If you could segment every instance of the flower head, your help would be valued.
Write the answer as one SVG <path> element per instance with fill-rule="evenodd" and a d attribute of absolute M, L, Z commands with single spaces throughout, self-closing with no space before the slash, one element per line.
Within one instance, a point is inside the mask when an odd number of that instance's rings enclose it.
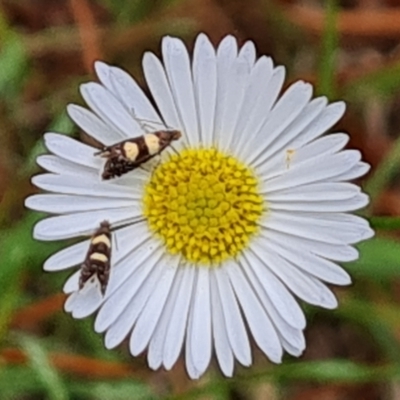
<path fill-rule="evenodd" d="M 34 236 L 40 240 L 55 240 L 96 235 L 51 256 L 44 265 L 46 271 L 74 269 L 63 290 L 69 295 L 64 308 L 76 318 L 83 318 L 97 311 L 94 330 L 105 333 L 105 346 L 112 349 L 128 337 L 130 351 L 134 357 L 146 349 L 150 368 L 172 368 L 184 346 L 188 374 L 195 379 L 205 372 L 214 350 L 222 371 L 227 376 L 233 375 L 234 359 L 247 366 L 252 362 L 250 336 L 271 361 L 279 364 L 284 350 L 297 357 L 305 349 L 304 330 L 307 321 L 295 297 L 308 303 L 327 308 L 336 308 L 337 300 L 326 284 L 347 285 L 351 277 L 335 263 L 354 260 L 359 256 L 352 245 L 373 235 L 366 220 L 348 213 L 366 206 L 368 198 L 356 185 L 347 182 L 366 173 L 369 168 L 356 150 L 343 150 L 349 138 L 344 132 L 322 136 L 345 113 L 342 101 L 329 105 L 324 97 L 312 99 L 312 86 L 304 82 L 293 83 L 279 98 L 286 71 L 264 56 L 256 60 L 254 44 L 248 41 L 240 50 L 234 37 L 227 36 L 215 50 L 206 36 L 201 33 L 196 40 L 192 63 L 182 41 L 167 36 L 162 43 L 163 64 L 151 53 L 144 54 L 143 65 L 146 80 L 156 105 L 157 111 L 135 81 L 123 70 L 97 61 L 95 68 L 100 82 L 81 85 L 81 94 L 91 110 L 75 105 L 68 105 L 69 116 L 105 148 L 121 144 L 115 160 L 127 159 L 130 170 L 117 170 L 121 177 L 112 176 L 102 179 L 106 161 L 97 149 L 61 134 L 47 133 L 44 141 L 52 155 L 41 155 L 37 161 L 48 173 L 35 176 L 32 183 L 49 193 L 30 196 L 26 201 L 27 207 L 54 214 L 35 225 Z M 168 129 L 181 132 L 182 136 L 155 158 L 137 165 L 138 155 L 153 154 L 145 134 Z M 111 242 L 98 229 L 103 220 L 110 224 Z M 111 273 L 101 288 L 98 276 L 105 270 Z M 87 272 L 83 285 L 82 270 Z"/>

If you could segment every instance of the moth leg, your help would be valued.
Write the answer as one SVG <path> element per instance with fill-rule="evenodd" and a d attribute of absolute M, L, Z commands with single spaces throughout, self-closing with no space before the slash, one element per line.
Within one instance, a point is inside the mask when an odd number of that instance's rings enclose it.
<path fill-rule="evenodd" d="M 143 131 L 146 133 L 150 133 L 154 131 L 148 124 L 144 123 L 144 120 L 137 117 L 136 113 L 135 112 L 134 108 L 131 108 L 131 112 L 133 117 L 139 125 L 142 131 Z"/>
<path fill-rule="evenodd" d="M 153 133 L 155 130 L 150 124 L 163 126 L 161 127 L 168 129 L 173 129 L 167 125 L 163 122 L 154 121 L 140 118 L 136 116 L 134 108 L 131 108 L 131 112 L 134 119 L 137 121 L 141 128 L 145 133 Z"/>
<path fill-rule="evenodd" d="M 154 157 L 153 168 L 153 172 L 161 163 L 162 159 L 161 154 L 158 154 L 158 155 Z"/>
<path fill-rule="evenodd" d="M 159 155 L 156 159 L 155 158 L 156 162 L 152 171 L 152 175 L 154 172 L 158 167 L 161 163 L 162 157 L 161 159 L 161 155 Z"/>
<path fill-rule="evenodd" d="M 179 153 L 174 147 L 171 143 L 169 146 L 173 151 L 174 153 L 175 151 L 175 154 L 179 155 Z"/>

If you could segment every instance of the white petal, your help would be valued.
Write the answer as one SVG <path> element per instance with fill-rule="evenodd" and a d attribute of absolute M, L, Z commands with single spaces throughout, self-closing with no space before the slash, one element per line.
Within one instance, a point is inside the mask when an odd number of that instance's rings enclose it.
<path fill-rule="evenodd" d="M 369 202 L 369 198 L 366 194 L 360 193 L 350 199 L 337 201 L 302 202 L 284 202 L 286 201 L 272 203 L 269 205 L 271 210 L 295 211 L 310 212 L 343 212 L 354 211 L 362 208 L 366 206 Z"/>
<path fill-rule="evenodd" d="M 43 268 L 46 271 L 57 271 L 67 269 L 78 265 L 83 263 L 86 254 L 89 248 L 90 240 L 87 240 L 71 246 L 60 251 L 54 254 L 45 261 Z"/>
<path fill-rule="evenodd" d="M 199 34 L 194 48 L 193 61 L 193 75 L 195 92 L 200 128 L 200 137 L 201 141 L 206 148 L 212 146 L 214 123 L 214 117 L 216 105 L 217 81 L 217 76 L 216 57 L 215 50 L 205 34 Z"/>
<path fill-rule="evenodd" d="M 155 287 L 148 301 L 144 307 L 138 319 L 130 339 L 130 350 L 132 355 L 139 355 L 147 346 L 163 311 L 175 277 L 177 269 L 179 266 L 179 257 L 171 257 L 170 260 L 163 260 L 163 273 L 159 278 Z"/>
<path fill-rule="evenodd" d="M 312 94 L 312 86 L 302 81 L 298 81 L 290 87 L 287 90 L 278 101 L 272 110 L 266 122 L 262 127 L 253 141 L 249 141 L 243 149 L 241 153 L 243 158 L 246 159 L 248 164 L 253 164 L 258 158 L 263 153 L 284 130 L 290 123 L 296 119 L 306 106 L 310 99 Z"/>
<path fill-rule="evenodd" d="M 167 297 L 165 306 L 161 314 L 160 319 L 156 326 L 154 334 L 151 338 L 148 350 L 148 363 L 150 367 L 155 370 L 162 366 L 164 359 L 164 344 L 166 341 L 168 327 L 172 318 L 176 304 L 180 302 L 179 293 L 182 287 L 182 280 L 185 269 L 181 268 L 178 268 L 172 286 L 171 290 Z M 182 345 L 180 342 L 178 353 L 179 353 Z M 175 347 L 175 339 L 173 342 Z"/>
<path fill-rule="evenodd" d="M 141 313 L 150 296 L 151 296 L 155 288 L 156 284 L 162 273 L 162 265 L 157 264 L 143 283 L 135 295 L 124 309 L 117 319 L 108 330 L 105 336 L 105 346 L 109 349 L 114 347 L 120 343 L 130 332 L 138 317 Z"/>
<path fill-rule="evenodd" d="M 171 303 L 168 298 L 165 311 L 161 316 L 160 320 L 152 337 L 150 341 L 147 353 L 147 357 L 148 365 L 151 369 L 155 370 L 159 369 L 162 365 L 163 361 L 163 348 L 165 337 L 165 331 L 168 321 L 168 317 L 169 316 Z M 169 312 L 167 316 L 165 312 Z"/>
<path fill-rule="evenodd" d="M 319 156 L 323 154 L 333 154 L 343 149 L 349 140 L 349 135 L 342 133 L 338 133 L 334 134 L 330 134 L 324 137 L 314 140 L 298 150 L 296 152 L 293 158 L 294 163 L 299 163 L 307 160 L 313 157 Z"/>
<path fill-rule="evenodd" d="M 86 167 L 63 159 L 57 156 L 53 155 L 40 155 L 36 160 L 37 164 L 48 171 L 58 174 L 80 176 L 84 176 L 93 180 L 97 180 L 99 175 L 98 171 L 92 168 Z"/>
<path fill-rule="evenodd" d="M 63 288 L 63 292 L 67 294 L 72 293 L 78 291 L 79 287 L 79 278 L 81 273 L 80 269 L 76 271 L 67 279 L 67 280 L 64 284 Z M 72 311 L 66 309 L 67 312 Z M 72 302 L 73 298 L 69 301 Z M 72 297 L 75 298 L 75 297 L 76 296 Z"/>
<path fill-rule="evenodd" d="M 90 146 L 84 144 L 65 135 L 53 133 L 46 133 L 44 136 L 45 144 L 49 151 L 58 156 L 64 159 L 80 165 L 92 168 L 96 170 L 100 168 L 102 162 L 100 158 L 95 156 L 94 153 L 98 150 Z"/>
<path fill-rule="evenodd" d="M 189 322 L 187 336 L 190 340 L 186 347 L 186 357 L 192 360 L 193 366 L 199 376 L 203 374 L 210 362 L 212 353 L 211 325 L 210 282 L 210 272 L 208 268 L 197 268 L 197 279 L 195 283 L 189 316 Z"/>
<path fill-rule="evenodd" d="M 178 358 L 180 351 L 181 351 L 187 325 L 189 308 L 193 290 L 195 274 L 195 268 L 191 266 L 186 266 L 177 273 L 182 275 L 182 282 L 179 291 L 177 300 L 174 306 L 174 310 L 171 314 L 169 326 L 165 333 L 164 356 L 163 355 L 165 369 L 170 370 Z"/>
<path fill-rule="evenodd" d="M 49 194 L 37 194 L 27 198 L 25 202 L 25 206 L 35 210 L 49 213 L 62 214 L 98 210 L 104 210 L 116 208 L 125 208 L 131 206 L 134 201 L 126 199 L 121 199 L 101 197 L 67 195 Z"/>
<path fill-rule="evenodd" d="M 178 113 L 164 69 L 158 58 L 153 53 L 145 53 L 143 60 L 143 68 L 145 77 L 150 90 L 159 110 L 160 111 L 167 126 L 176 129 L 183 130 L 183 127 L 180 121 Z"/>
<path fill-rule="evenodd" d="M 294 345 L 288 341 L 283 337 L 281 338 L 282 344 L 284 348 L 287 352 L 293 356 L 297 357 L 301 356 L 304 350 L 306 345 L 304 336 L 302 332 L 301 331 L 301 335 L 298 335 L 299 341 L 298 339 L 299 345 Z"/>
<path fill-rule="evenodd" d="M 296 247 L 288 246 L 287 242 L 278 242 L 274 241 L 275 250 L 277 251 L 279 255 L 289 261 L 294 265 L 318 278 L 327 282 L 338 285 L 347 285 L 351 283 L 351 278 L 343 269 L 334 263 L 311 253 L 300 247 Z M 268 239 L 271 243 L 271 238 Z"/>
<path fill-rule="evenodd" d="M 308 303 L 330 309 L 337 307 L 337 300 L 331 291 L 323 284 L 318 280 L 303 272 L 281 257 L 274 251 L 273 247 L 269 245 L 267 246 L 263 243 L 264 247 L 259 247 L 254 241 L 252 249 L 259 259 L 264 261 L 270 270 L 297 296 Z"/>
<path fill-rule="evenodd" d="M 64 310 L 69 313 L 72 312 L 72 311 L 77 294 L 78 293 L 74 291 L 67 299 L 64 304 Z"/>
<path fill-rule="evenodd" d="M 225 376 L 230 377 L 233 375 L 234 365 L 234 358 L 232 350 L 229 344 L 229 340 L 221 303 L 219 296 L 217 283 L 212 269 L 210 272 L 210 277 L 211 301 L 212 305 L 211 309 L 212 313 L 212 327 L 215 350 L 218 362 L 222 371 Z"/>
<path fill-rule="evenodd" d="M 336 134 L 331 134 L 316 140 L 300 148 L 292 147 L 290 143 L 288 144 L 286 148 L 282 148 L 278 151 L 270 158 L 264 157 L 265 163 L 258 168 L 259 173 L 263 175 L 264 179 L 268 179 L 281 174 L 287 170 L 292 168 L 315 157 L 325 156 L 336 153 L 343 148 L 349 139 L 349 136 L 343 133 Z"/>
<path fill-rule="evenodd" d="M 321 157 L 322 155 L 326 156 L 337 152 L 343 148 L 350 138 L 345 134 L 331 134 L 316 140 L 299 149 L 291 148 L 281 149 L 275 157 L 267 162 L 258 169 L 263 175 L 264 179 L 269 179 L 282 173 L 291 168 L 309 160 L 314 157 Z"/>
<path fill-rule="evenodd" d="M 116 95 L 129 111 L 135 115 L 140 120 L 146 120 L 146 125 L 148 124 L 153 130 L 159 130 L 164 127 L 164 125 L 158 114 L 155 110 L 148 98 L 140 87 L 132 77 L 125 71 L 119 68 L 107 66 L 111 86 L 110 90 Z"/>
<path fill-rule="evenodd" d="M 248 366 L 251 364 L 251 351 L 249 341 L 242 316 L 232 288 L 229 282 L 229 279 L 224 268 L 215 269 L 215 275 L 218 287 L 218 290 L 223 310 L 224 317 L 229 339 L 230 345 L 237 360 L 243 365 Z"/>
<path fill-rule="evenodd" d="M 346 181 L 353 180 L 362 176 L 363 176 L 370 170 L 371 166 L 368 164 L 364 162 L 359 162 L 350 169 L 344 172 L 340 173 L 332 178 L 332 180 L 337 181 Z"/>
<path fill-rule="evenodd" d="M 157 264 L 160 260 L 163 253 L 161 247 L 154 250 L 147 245 L 143 245 L 144 249 L 140 252 L 136 251 L 131 253 L 128 257 L 115 267 L 113 288 L 109 290 L 107 299 L 97 316 L 95 323 L 95 332 L 103 332 L 118 320 L 122 320 L 124 311 L 135 303 L 135 297 L 141 291 L 141 287 L 145 286 L 146 282 L 153 282 L 150 278 L 153 274 L 153 271 L 157 268 Z M 122 281 L 121 275 L 125 275 Z"/>
<path fill-rule="evenodd" d="M 191 349 L 193 345 L 192 343 L 192 339 L 191 335 L 187 335 L 185 343 L 185 362 L 186 370 L 188 374 L 191 379 L 197 379 L 201 376 L 204 371 L 201 371 L 197 369 L 192 358 L 192 354 L 190 350 Z M 188 326 L 188 330 L 192 329 L 191 328 L 191 323 L 192 321 L 189 317 Z"/>
<path fill-rule="evenodd" d="M 306 129 L 312 122 L 314 120 L 320 115 L 327 103 L 327 98 L 322 97 L 311 100 L 305 107 L 303 111 L 287 126 L 279 136 L 277 136 L 271 145 L 265 148 L 265 150 L 262 154 L 262 160 L 268 160 L 268 166 L 274 166 L 280 159 L 280 153 L 285 153 L 284 149 L 286 145 L 292 148 L 291 142 Z M 259 166 L 260 170 L 262 170 L 262 166 Z M 259 165 L 260 161 L 256 164 Z"/>
<path fill-rule="evenodd" d="M 262 262 L 249 251 L 245 251 L 244 257 L 254 273 L 263 288 L 266 295 L 284 320 L 293 328 L 301 330 L 305 328 L 306 324 L 306 320 L 303 312 L 297 302 L 289 291 L 275 275 L 271 272 L 272 266 L 269 269 L 265 266 L 268 265 L 268 260 L 263 260 Z"/>
<path fill-rule="evenodd" d="M 35 239 L 42 240 L 58 240 L 71 238 L 84 235 L 91 235 L 98 227 L 105 217 L 104 211 L 100 210 L 53 217 L 47 218 L 42 220 L 35 225 L 33 235 Z M 107 220 L 114 226 L 139 220 L 142 216 L 141 207 L 138 206 L 123 208 L 124 209 L 111 209 L 107 211 Z"/>
<path fill-rule="evenodd" d="M 304 130 L 291 144 L 294 148 L 298 148 L 303 146 L 308 143 L 320 136 L 329 130 L 343 115 L 345 111 L 346 107 L 345 103 L 340 101 L 328 105 L 318 117 L 308 126 Z"/>
<path fill-rule="evenodd" d="M 271 211 L 265 219 L 259 224 L 268 229 L 283 232 L 288 234 L 311 239 L 313 240 L 335 244 L 353 244 L 372 236 L 373 232 L 369 227 L 367 222 L 360 218 L 353 216 L 347 216 L 355 218 L 344 218 L 344 214 L 335 214 L 331 217 L 328 213 L 307 215 L 300 212 L 294 214 L 286 211 Z"/>
<path fill-rule="evenodd" d="M 110 278 L 106 294 L 111 294 L 119 288 L 119 287 L 138 265 L 138 261 L 146 254 L 151 254 L 159 247 L 159 243 L 153 239 L 153 234 L 149 231 L 148 222 L 144 221 L 113 231 L 113 244 L 112 261 L 113 265 L 118 265 L 118 268 L 114 268 L 114 273 Z"/>
<path fill-rule="evenodd" d="M 103 298 L 100 287 L 100 283 L 95 275 L 85 284 L 83 288 L 76 293 L 73 304 L 72 303 L 71 308 L 72 316 L 77 319 L 85 318 L 95 312 L 100 306 L 103 300 Z"/>
<path fill-rule="evenodd" d="M 230 76 L 234 67 L 237 55 L 237 43 L 235 38 L 231 36 L 226 36 L 220 44 L 217 51 L 217 94 L 213 140 L 213 145 L 221 145 L 218 139 L 224 137 L 225 133 L 223 129 L 224 122 L 230 117 L 234 117 L 232 115 L 228 115 L 229 111 L 229 104 L 233 100 L 229 98 L 230 94 L 230 86 L 235 84 L 230 78 Z"/>
<path fill-rule="evenodd" d="M 223 72 L 219 71 L 218 79 L 227 84 L 218 86 L 218 96 L 222 97 L 225 101 L 224 108 L 219 110 L 221 118 L 217 119 L 218 124 L 215 128 L 215 135 L 221 139 L 218 142 L 218 148 L 225 152 L 231 148 L 236 125 L 239 117 L 245 94 L 245 90 L 249 81 L 252 61 L 246 58 L 246 52 L 241 52 L 237 58 L 233 61 L 228 70 Z"/>
<path fill-rule="evenodd" d="M 309 239 L 288 235 L 287 234 L 275 231 L 268 231 L 263 233 L 266 238 L 270 238 L 278 242 L 286 242 L 293 248 L 301 248 L 302 250 L 311 252 L 322 257 L 338 261 L 346 262 L 353 261 L 359 258 L 358 251 L 349 245 L 337 245 Z"/>
<path fill-rule="evenodd" d="M 346 200 L 351 198 L 360 193 L 360 188 L 354 184 L 348 183 L 321 182 L 295 187 L 289 187 L 266 194 L 268 203 L 278 203 L 283 201 L 292 202 L 317 202 L 329 200 Z"/>
<path fill-rule="evenodd" d="M 96 74 L 102 85 L 109 91 L 120 101 L 121 101 L 121 99 L 117 94 L 114 89 L 114 87 L 111 78 L 111 67 L 107 64 L 105 62 L 99 61 L 95 61 L 94 66 Z"/>
<path fill-rule="evenodd" d="M 254 43 L 251 41 L 246 41 L 241 48 L 239 52 L 239 58 L 245 59 L 249 66 L 253 67 L 256 57 L 256 51 Z"/>
<path fill-rule="evenodd" d="M 103 145 L 107 146 L 115 144 L 117 142 L 121 141 L 121 136 L 116 130 L 112 129 L 93 113 L 90 111 L 78 105 L 74 104 L 69 104 L 67 107 L 67 111 L 71 119 L 84 131 L 98 141 Z"/>
<path fill-rule="evenodd" d="M 40 174 L 32 178 L 32 183 L 36 186 L 44 190 L 57 193 L 78 195 L 97 196 L 109 198 L 110 197 L 120 199 L 140 199 L 139 193 L 142 189 L 142 186 L 137 183 L 136 187 L 129 187 L 105 181 L 102 182 L 94 180 L 86 176 L 80 176 L 78 180 L 76 176 L 68 175 Z"/>
<path fill-rule="evenodd" d="M 109 91 L 99 84 L 92 82 L 91 82 L 80 85 L 80 91 L 82 96 L 90 108 L 107 124 L 120 135 L 120 140 L 122 140 L 136 136 L 141 134 L 138 124 L 134 119 L 132 113 L 129 113 L 123 105 Z"/>
<path fill-rule="evenodd" d="M 299 165 L 295 165 L 280 176 L 274 178 L 265 182 L 260 191 L 262 193 L 269 193 L 274 191 L 330 179 L 335 176 L 352 168 L 361 159 L 361 154 L 355 150 L 347 150 L 334 155 L 315 157 L 310 160 Z"/>
<path fill-rule="evenodd" d="M 268 88 L 264 96 L 263 102 L 264 106 L 264 111 L 268 118 L 270 117 L 270 111 L 276 104 L 279 95 L 282 89 L 285 77 L 286 71 L 284 66 L 277 66 L 274 70 L 271 78 L 268 83 Z M 259 129 L 258 131 L 254 133 L 258 133 Z"/>
<path fill-rule="evenodd" d="M 270 99 L 269 83 L 273 74 L 273 63 L 271 58 L 263 56 L 257 62 L 251 72 L 237 123 L 233 137 L 232 151 L 237 155 L 240 155 L 240 150 L 247 141 L 258 132 L 267 117 L 270 110 L 266 108 L 265 100 Z"/>
<path fill-rule="evenodd" d="M 301 353 L 305 347 L 305 341 L 302 329 L 295 328 L 288 324 L 281 314 L 282 310 L 277 310 L 265 291 L 252 266 L 248 263 L 246 258 L 242 258 L 243 268 L 259 300 L 276 328 L 280 338 L 280 341 L 284 340 L 289 343 Z"/>
<path fill-rule="evenodd" d="M 197 117 L 196 107 L 193 89 L 193 83 L 191 74 L 190 61 L 188 53 L 182 41 L 178 39 L 169 37 L 164 37 L 162 43 L 162 47 L 163 59 L 169 83 L 178 111 L 181 120 L 188 144 L 192 147 L 197 145 L 199 141 L 199 129 Z"/>
<path fill-rule="evenodd" d="M 271 322 L 271 321 L 258 300 L 243 273 L 239 267 L 233 262 L 231 262 L 224 266 L 228 274 L 234 290 L 240 304 L 253 336 L 260 349 L 275 363 L 280 363 L 282 356 L 282 347 L 275 329 Z"/>

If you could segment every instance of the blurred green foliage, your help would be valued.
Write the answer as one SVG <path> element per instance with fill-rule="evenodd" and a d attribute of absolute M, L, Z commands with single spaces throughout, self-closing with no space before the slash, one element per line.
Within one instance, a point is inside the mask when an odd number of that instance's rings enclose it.
<path fill-rule="evenodd" d="M 321 43 L 321 47 L 319 55 L 319 71 L 317 91 L 318 94 L 327 96 L 331 100 L 335 100 L 335 84 L 334 80 L 336 65 L 336 61 L 338 41 L 338 35 L 336 27 L 338 7 L 337 0 L 328 0 L 326 3 L 326 16 L 325 27 Z"/>
<path fill-rule="evenodd" d="M 106 351 L 101 337 L 93 332 L 91 320 L 70 322 L 70 316 L 57 312 L 39 333 L 16 332 L 12 327 L 13 315 L 23 307 L 60 291 L 66 274 L 44 274 L 41 270 L 42 261 L 66 243 L 45 243 L 32 240 L 32 230 L 36 221 L 43 216 L 28 211 L 11 222 L 9 206 L 2 204 L 0 214 L 2 225 L 0 233 L 1 258 L 0 279 L 0 348 L 14 346 L 26 353 L 27 361 L 24 365 L 2 362 L 0 354 L 0 397 L 5 400 L 40 398 L 55 400 L 78 399 L 159 399 L 153 385 L 131 379 L 85 379 L 70 375 L 64 375 L 50 362 L 49 351 L 66 351 L 105 360 L 132 362 L 122 351 Z M 400 328 L 400 305 L 389 296 L 378 302 L 365 288 L 370 288 L 373 293 L 386 293 L 388 286 L 400 278 L 400 242 L 379 232 L 378 237 L 359 245 L 360 259 L 346 266 L 356 282 L 366 282 L 366 286 L 357 285 L 341 298 L 341 306 L 334 314 L 339 321 L 347 321 L 363 327 L 365 333 L 371 337 L 381 354 L 380 364 L 376 365 L 338 358 L 316 361 L 287 361 L 282 365 L 264 369 L 254 368 L 240 373 L 234 380 L 228 381 L 214 373 L 201 388 L 193 388 L 183 395 L 165 395 L 167 399 L 194 399 L 209 395 L 216 399 L 228 399 L 232 388 L 267 382 L 285 387 L 296 382 L 322 384 L 387 382 L 400 379 L 400 344 L 397 336 Z M 22 34 L 8 23 L 4 15 L 0 13 L 0 36 L 2 40 L 0 55 L 0 99 L 13 121 L 15 111 L 23 102 L 23 88 L 32 76 L 31 64 Z M 336 21 L 338 6 L 336 1 L 330 0 L 327 5 L 326 26 L 319 47 L 318 87 L 317 92 L 333 99 L 338 96 L 334 81 L 338 40 Z M 400 67 L 395 66 L 379 70 L 352 82 L 340 92 L 345 98 L 358 103 L 367 92 L 383 98 L 391 98 L 400 88 Z M 101 0 L 102 4 L 113 13 L 116 23 L 122 27 L 141 22 L 164 7 L 171 6 L 171 2 L 163 1 L 148 2 L 137 0 Z M 365 187 L 374 202 L 397 173 L 400 162 L 400 139 L 397 139 L 385 160 L 373 172 Z M 13 184 L 17 186 L 38 170 L 34 159 L 45 151 L 42 140 L 38 139 L 35 144 L 22 150 L 24 162 L 19 167 Z M 74 129 L 64 110 L 53 114 L 46 129 L 73 135 Z M 378 230 L 394 231 L 400 228 L 400 218 L 371 217 L 371 223 Z M 60 102 L 54 110 L 63 110 L 65 104 Z M 23 193 L 16 196 L 16 202 L 23 202 Z"/>

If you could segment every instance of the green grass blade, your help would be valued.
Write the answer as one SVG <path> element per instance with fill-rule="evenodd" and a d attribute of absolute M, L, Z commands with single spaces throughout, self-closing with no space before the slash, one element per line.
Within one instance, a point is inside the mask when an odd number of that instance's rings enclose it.
<path fill-rule="evenodd" d="M 45 350 L 38 340 L 27 336 L 22 336 L 20 339 L 20 344 L 27 355 L 32 369 L 37 375 L 42 384 L 47 392 L 49 400 L 66 400 L 69 398 L 67 390 L 58 373 L 50 363 Z"/>
<path fill-rule="evenodd" d="M 353 97 L 362 98 L 366 94 L 369 96 L 374 95 L 378 95 L 384 99 L 394 95 L 400 90 L 400 64 L 395 64 L 382 67 L 378 70 L 369 73 L 357 79 L 353 80 L 343 88 L 343 93 L 346 98 Z"/>
<path fill-rule="evenodd" d="M 360 252 L 360 257 L 358 260 L 346 265 L 346 269 L 353 275 L 357 277 L 361 277 L 371 279 L 375 282 L 383 282 L 400 276 L 400 243 L 397 241 L 389 238 L 381 237 L 374 237 L 367 242 L 361 243 L 357 246 Z"/>
<path fill-rule="evenodd" d="M 376 229 L 389 230 L 396 230 L 400 229 L 400 217 L 370 217 L 369 220 L 371 227 L 376 230 Z"/>
<path fill-rule="evenodd" d="M 391 148 L 389 152 L 383 158 L 371 177 L 367 182 L 364 187 L 365 192 L 369 194 L 370 198 L 370 207 L 374 204 L 376 200 L 379 195 L 388 184 L 398 170 L 400 165 L 400 137 L 394 143 Z"/>
<path fill-rule="evenodd" d="M 330 99 L 335 99 L 335 88 L 334 79 L 336 55 L 338 43 L 338 36 L 336 24 L 338 7 L 336 0 L 328 0 L 326 3 L 326 14 L 325 27 L 322 38 L 320 56 L 318 76 L 318 82 L 317 93 L 325 95 Z"/>

